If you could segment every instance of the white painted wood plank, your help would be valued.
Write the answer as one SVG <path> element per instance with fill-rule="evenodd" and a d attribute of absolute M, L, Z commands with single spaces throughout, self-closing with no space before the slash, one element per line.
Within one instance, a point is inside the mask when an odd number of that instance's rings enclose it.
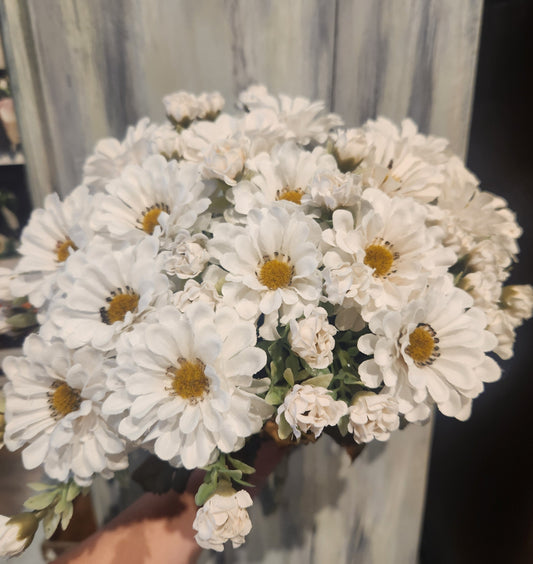
<path fill-rule="evenodd" d="M 34 193 L 58 190 L 62 195 L 70 192 L 80 181 L 83 162 L 98 139 L 110 135 L 122 138 L 128 125 L 146 115 L 156 120 L 164 120 L 162 95 L 181 89 L 197 92 L 217 89 L 225 96 L 230 110 L 240 90 L 254 82 L 263 82 L 274 91 L 328 99 L 330 95 L 334 40 L 335 3 L 315 0 L 295 0 L 288 4 L 283 0 L 112 0 L 57 0 L 51 1 L 29 0 L 22 6 L 15 0 L 3 0 L 7 31 L 14 29 L 8 40 L 13 44 L 14 66 L 30 69 L 13 76 L 21 96 L 21 117 L 29 107 L 34 113 L 21 123 L 23 143 L 29 150 L 30 183 Z M 43 163 L 50 163 L 49 175 L 38 176 Z M 37 97 L 44 111 L 36 110 Z M 22 93 L 33 100 L 22 101 Z M 18 53 L 22 43 L 24 57 Z M 36 142 L 31 139 L 37 129 Z"/>
<path fill-rule="evenodd" d="M 228 547 L 222 556 L 207 552 L 203 554 L 201 562 L 205 564 L 223 563 L 302 564 L 306 563 L 365 564 L 416 564 L 420 519 L 423 509 L 426 474 L 431 437 L 431 425 L 421 426 L 411 425 L 403 431 L 394 434 L 388 443 L 371 443 L 352 464 L 345 452 L 327 436 L 312 445 L 301 447 L 291 454 L 287 464 L 281 464 L 275 475 L 280 488 L 277 495 L 279 506 L 276 512 L 264 517 L 260 501 L 256 500 L 251 511 L 253 528 L 245 545 L 235 550 Z M 263 495 L 274 495 L 267 490 Z"/>
<path fill-rule="evenodd" d="M 482 0 L 377 0 L 370 2 L 363 0 L 339 0 L 334 96 L 334 110 L 343 115 L 349 125 L 357 125 L 369 118 L 383 115 L 397 122 L 409 115 L 418 123 L 422 131 L 450 138 L 452 148 L 460 155 L 464 155 L 467 146 L 479 31 L 482 9 Z"/>

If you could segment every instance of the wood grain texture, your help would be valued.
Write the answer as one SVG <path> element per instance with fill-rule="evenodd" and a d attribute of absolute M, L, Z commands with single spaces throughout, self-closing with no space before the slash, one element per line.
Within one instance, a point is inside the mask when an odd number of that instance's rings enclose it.
<path fill-rule="evenodd" d="M 254 82 L 264 82 L 272 91 L 323 99 L 353 125 L 380 114 L 398 120 L 409 115 L 420 124 L 422 131 L 448 136 L 456 152 L 464 154 L 467 140 L 482 0 L 202 0 L 0 0 L 3 30 L 14 88 L 33 197 L 37 206 L 52 188 L 66 195 L 80 180 L 83 162 L 97 140 L 108 135 L 122 137 L 127 126 L 145 115 L 157 120 L 163 119 L 162 95 L 181 89 L 197 92 L 218 89 L 225 97 L 230 111 L 238 91 Z M 273 515 L 263 516 L 259 502 L 253 508 L 254 527 L 245 547 L 219 555 L 205 555 L 206 562 L 324 563 L 409 564 L 416 562 L 431 432 L 431 427 L 411 427 L 393 437 L 388 445 L 370 445 L 354 464 L 327 438 L 292 454 L 280 491 L 281 503 Z"/>
<path fill-rule="evenodd" d="M 239 91 L 254 82 L 263 82 L 274 91 L 329 99 L 332 81 L 335 15 L 335 2 L 267 0 L 93 0 L 31 0 L 21 3 L 16 0 L 2 0 L 5 39 L 11 46 L 22 133 L 35 204 L 41 204 L 41 196 L 55 189 L 65 196 L 80 182 L 83 162 L 98 139 L 108 136 L 122 137 L 127 127 L 145 115 L 157 120 L 165 118 L 161 101 L 165 94 L 181 89 L 196 92 L 218 90 L 225 96 L 230 111 Z M 47 174 L 39 174 L 44 162 Z"/>
<path fill-rule="evenodd" d="M 413 425 L 393 435 L 388 443 L 372 442 L 352 464 L 345 452 L 327 436 L 312 445 L 301 447 L 290 455 L 273 476 L 274 488 L 263 491 L 261 496 L 265 503 L 276 505 L 276 511 L 265 517 L 261 502 L 256 501 L 251 511 L 253 528 L 244 546 L 234 550 L 228 546 L 223 554 L 203 553 L 200 564 L 308 564 L 415 564 L 417 559 L 420 519 L 423 509 L 426 474 L 431 437 L 431 424 L 423 427 Z"/>
<path fill-rule="evenodd" d="M 333 101 L 334 110 L 342 115 L 348 124 L 357 125 L 369 118 L 383 115 L 397 122 L 410 115 L 423 132 L 443 136 L 450 140 L 453 150 L 464 157 L 467 145 L 478 42 L 483 0 L 404 0 L 397 2 L 390 0 L 338 0 L 337 31 Z"/>

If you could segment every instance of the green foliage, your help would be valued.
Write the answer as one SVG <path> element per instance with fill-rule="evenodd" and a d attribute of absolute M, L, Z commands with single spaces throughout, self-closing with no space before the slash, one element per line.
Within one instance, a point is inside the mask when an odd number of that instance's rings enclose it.
<path fill-rule="evenodd" d="M 28 509 L 34 511 L 37 517 L 43 521 L 43 526 L 46 538 L 50 538 L 54 533 L 60 524 L 63 531 L 66 529 L 73 515 L 73 500 L 79 495 L 88 493 L 89 488 L 82 488 L 73 481 L 64 483 L 32 483 L 28 486 L 38 493 L 30 497 L 23 505 Z"/>
<path fill-rule="evenodd" d="M 206 473 L 204 481 L 200 486 L 196 494 L 195 499 L 197 506 L 201 506 L 222 487 L 225 488 L 230 487 L 231 481 L 241 486 L 250 487 L 254 487 L 253 484 L 243 480 L 243 475 L 247 475 L 255 473 L 255 469 L 251 466 L 236 458 L 228 454 L 221 453 L 217 461 L 212 464 L 205 467 Z"/>

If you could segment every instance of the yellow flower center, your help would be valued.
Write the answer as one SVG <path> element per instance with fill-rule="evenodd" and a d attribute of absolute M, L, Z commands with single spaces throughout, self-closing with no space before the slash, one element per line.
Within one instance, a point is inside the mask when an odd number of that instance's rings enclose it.
<path fill-rule="evenodd" d="M 295 189 L 285 188 L 282 190 L 277 192 L 276 200 L 284 200 L 292 202 L 296 204 L 300 205 L 303 194 L 303 190 L 299 188 Z"/>
<path fill-rule="evenodd" d="M 154 229 L 159 225 L 158 219 L 161 212 L 170 213 L 169 206 L 163 203 L 158 203 L 151 206 L 144 211 L 140 220 L 141 229 L 150 235 L 153 234 Z"/>
<path fill-rule="evenodd" d="M 79 392 L 70 387 L 66 382 L 55 382 L 52 386 L 52 391 L 48 392 L 49 400 L 49 404 L 54 417 L 61 418 L 79 409 L 81 402 L 81 398 Z"/>
<path fill-rule="evenodd" d="M 373 274 L 376 277 L 384 278 L 395 272 L 392 268 L 394 261 L 399 258 L 399 254 L 392 251 L 392 246 L 391 242 L 379 240 L 379 241 L 368 246 L 365 250 L 365 255 L 363 263 L 375 270 Z"/>
<path fill-rule="evenodd" d="M 172 379 L 172 392 L 177 395 L 194 403 L 201 399 L 209 391 L 209 381 L 204 372 L 205 366 L 201 361 L 197 359 L 191 361 L 180 359 L 179 363 L 179 367 L 169 367 L 167 373 Z"/>
<path fill-rule="evenodd" d="M 259 282 L 271 290 L 274 290 L 287 287 L 291 283 L 293 274 L 293 268 L 290 264 L 290 260 L 283 255 L 276 253 L 276 258 L 267 260 L 263 263 L 259 270 L 256 274 Z"/>
<path fill-rule="evenodd" d="M 65 262 L 70 255 L 69 249 L 71 248 L 75 251 L 79 249 L 77 247 L 74 243 L 70 238 L 67 238 L 64 242 L 58 241 L 56 245 L 56 260 L 59 262 Z"/>
<path fill-rule="evenodd" d="M 110 296 L 105 300 L 109 303 L 108 308 L 104 307 L 100 308 L 100 313 L 102 321 L 107 324 L 110 325 L 118 321 L 123 321 L 127 313 L 135 311 L 137 308 L 140 296 L 132 290 L 129 286 L 126 286 L 126 293 L 120 288 L 116 291 L 112 291 Z"/>
<path fill-rule="evenodd" d="M 433 363 L 440 355 L 439 348 L 437 344 L 439 341 L 433 328 L 429 324 L 421 323 L 409 334 L 409 344 L 406 348 L 406 353 L 414 360 L 415 364 L 419 367 L 427 366 Z"/>

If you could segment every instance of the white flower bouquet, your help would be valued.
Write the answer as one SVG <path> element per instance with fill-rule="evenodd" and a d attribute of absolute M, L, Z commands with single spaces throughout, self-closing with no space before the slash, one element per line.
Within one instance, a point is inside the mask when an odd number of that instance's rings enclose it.
<path fill-rule="evenodd" d="M 450 150 L 445 139 L 422 135 L 410 119 L 397 126 L 382 117 L 359 128 L 345 128 L 339 115 L 325 113 L 324 103 L 269 94 L 263 86 L 253 86 L 239 95 L 240 115 L 222 113 L 224 101 L 218 93 L 195 96 L 181 91 L 163 99 L 169 122 L 159 126 L 145 119 L 129 129 L 124 140 L 103 139 L 85 163 L 83 183 L 62 201 L 54 194 L 47 197 L 43 209 L 35 210 L 22 235 L 18 267 L 1 273 L 2 296 L 26 296 L 38 310 L 40 329 L 25 340 L 22 356 L 5 359 L 5 447 L 20 450 L 27 469 L 42 465 L 49 479 L 27 503 L 28 512 L 0 522 L 0 554 L 24 548 L 41 519 L 48 537 L 71 519 L 73 499 L 99 475 L 107 479 L 129 468 L 128 454 L 141 447 L 171 467 L 207 471 L 195 499 L 200 507 L 194 524 L 199 545 L 221 551 L 226 540 L 240 546 L 251 528 L 246 476 L 253 472 L 253 452 L 262 441 L 274 440 L 284 444 L 312 442 L 325 432 L 347 447 L 385 440 L 403 424 L 428 420 L 434 405 L 447 416 L 467 420 L 475 397 L 501 374 L 493 355 L 510 358 L 516 329 L 532 312 L 532 286 L 504 286 L 518 251 L 520 228 L 504 200 L 480 189 L 478 180 Z M 14 544 L 12 530 L 26 522 L 25 532 Z"/>

